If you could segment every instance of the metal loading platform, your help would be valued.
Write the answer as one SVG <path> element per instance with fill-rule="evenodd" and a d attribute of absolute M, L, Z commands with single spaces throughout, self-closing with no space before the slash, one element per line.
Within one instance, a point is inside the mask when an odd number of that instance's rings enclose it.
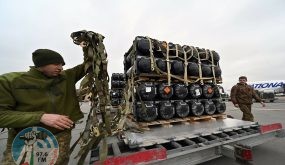
<path fill-rule="evenodd" d="M 125 132 L 125 138 L 120 140 L 116 137 L 110 137 L 108 148 L 108 156 L 104 163 L 105 164 L 126 164 L 135 164 L 139 163 L 148 164 L 198 164 L 222 156 L 227 156 L 233 158 L 237 157 L 235 150 L 237 147 L 251 150 L 251 147 L 261 144 L 271 139 L 284 136 L 284 131 L 281 124 L 278 123 L 267 126 L 261 126 L 257 123 L 227 118 L 228 119 L 206 121 L 202 122 L 195 122 L 188 125 L 180 124 L 169 128 L 161 127 L 155 127 L 150 130 L 143 133 Z M 99 148 L 91 150 L 91 155 L 90 164 L 97 164 L 99 159 Z"/>
<path fill-rule="evenodd" d="M 163 127 L 154 127 L 149 130 L 142 133 L 125 132 L 126 139 L 125 137 L 125 144 L 131 148 L 142 147 L 150 146 L 156 144 L 161 144 L 174 141 L 180 141 L 186 139 L 202 139 L 206 138 L 207 142 L 211 141 L 211 139 L 207 140 L 207 136 L 208 137 L 221 136 L 231 135 L 235 131 L 242 130 L 240 131 L 246 130 L 250 133 L 258 132 L 258 125 L 257 123 L 228 118 L 220 120 L 212 120 L 196 122 L 192 122 L 187 125 L 183 124 L 176 124 L 171 127 L 167 128 Z"/>

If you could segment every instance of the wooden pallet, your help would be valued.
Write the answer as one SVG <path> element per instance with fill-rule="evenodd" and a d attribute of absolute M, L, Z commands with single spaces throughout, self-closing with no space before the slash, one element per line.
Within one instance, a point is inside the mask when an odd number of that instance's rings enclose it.
<path fill-rule="evenodd" d="M 139 126 L 146 130 L 149 130 L 154 127 L 165 127 L 170 128 L 168 127 L 173 127 L 173 125 L 181 124 L 188 125 L 193 122 L 206 121 L 214 119 L 210 116 L 208 115 L 206 116 L 194 117 L 176 118 L 171 119 L 167 120 L 158 120 L 150 122 L 138 122 Z"/>
<path fill-rule="evenodd" d="M 146 130 L 149 130 L 154 127 L 164 127 L 169 128 L 173 126 L 174 125 L 171 125 L 169 121 L 165 120 L 155 120 L 157 121 L 147 122 L 138 122 L 138 125 L 142 128 Z"/>
<path fill-rule="evenodd" d="M 201 121 L 205 121 L 212 120 L 213 119 L 211 115 L 203 115 L 205 116 L 193 117 L 187 117 L 191 119 L 189 120 L 193 122 Z"/>
<path fill-rule="evenodd" d="M 227 115 L 225 114 L 216 114 L 212 115 L 213 118 L 218 119 L 223 119 L 227 118 Z"/>

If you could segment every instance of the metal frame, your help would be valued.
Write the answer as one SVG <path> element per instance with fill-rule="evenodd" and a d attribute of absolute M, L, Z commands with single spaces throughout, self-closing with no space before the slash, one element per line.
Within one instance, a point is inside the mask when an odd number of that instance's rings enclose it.
<path fill-rule="evenodd" d="M 164 143 L 138 148 L 132 148 L 123 142 L 118 140 L 117 137 L 111 137 L 109 142 L 111 142 L 109 149 L 111 155 L 109 155 L 105 164 L 116 161 L 123 165 L 127 159 L 129 164 L 136 164 L 138 160 L 136 157 L 145 157 L 149 154 L 152 159 L 140 159 L 141 163 L 146 164 L 153 164 L 157 165 L 161 164 L 165 165 L 182 164 L 199 164 L 222 156 L 226 156 L 230 158 L 236 159 L 235 150 L 235 146 L 243 146 L 250 149 L 267 141 L 272 139 L 285 137 L 285 131 L 280 123 L 274 123 L 276 124 L 264 125 L 265 126 L 253 124 L 250 126 L 245 126 L 242 128 L 233 128 L 221 130 L 219 134 L 205 134 L 193 137 L 175 141 L 176 140 L 167 141 Z M 90 164 L 97 164 L 99 157 L 98 148 L 91 151 L 91 155 Z M 150 153 L 155 150 L 158 150 L 159 156 Z M 213 135 L 213 138 L 208 137 Z"/>
<path fill-rule="evenodd" d="M 285 130 L 283 129 L 264 134 L 260 134 L 260 133 L 255 134 L 234 139 L 228 141 L 215 143 L 204 147 L 200 147 L 195 149 L 188 150 L 187 147 L 177 149 L 173 150 L 167 152 L 167 159 L 154 162 L 148 164 L 159 165 L 159 164 L 168 165 L 179 164 L 181 165 L 185 164 L 186 165 L 203 163 L 216 158 L 223 156 L 227 156 L 227 157 L 235 159 L 234 148 L 234 144 L 239 144 L 247 146 L 252 147 L 259 145 L 269 140 L 271 140 L 275 138 L 284 137 L 284 134 Z"/>

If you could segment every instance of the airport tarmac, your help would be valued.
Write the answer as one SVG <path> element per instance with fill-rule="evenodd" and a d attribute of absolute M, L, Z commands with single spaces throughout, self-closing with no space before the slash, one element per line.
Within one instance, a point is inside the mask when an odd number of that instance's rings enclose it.
<path fill-rule="evenodd" d="M 273 141 L 270 141 L 261 145 L 257 146 L 253 149 L 253 159 L 252 164 L 257 165 L 283 165 L 285 161 L 285 149 L 284 151 L 285 145 L 285 138 L 277 139 Z M 285 97 L 278 97 L 274 103 L 266 103 L 266 107 L 262 107 L 260 103 L 254 103 L 252 109 L 255 117 L 255 121 L 259 122 L 260 124 L 281 123 L 285 128 Z M 89 111 L 89 107 L 88 103 L 83 103 L 81 106 L 82 110 L 85 114 L 85 118 L 84 118 L 82 123 L 76 126 L 72 133 L 73 138 L 72 139 L 72 144 L 79 136 L 80 132 L 84 129 L 84 125 L 88 111 Z M 224 157 L 216 159 L 202 164 L 205 165 L 219 165 L 223 164 L 230 165 L 236 165 L 240 164 L 234 161 L 236 160 Z M 235 108 L 231 102 L 226 102 L 227 108 L 226 114 L 230 115 L 237 119 L 241 119 L 242 115 L 241 111 L 237 108 Z M 6 130 L 5 132 L 0 134 L 0 159 L 2 159 L 2 154 L 5 148 L 7 136 Z M 79 148 L 77 148 L 71 156 L 69 165 L 75 165 L 76 163 L 72 160 Z M 85 164 L 88 164 L 89 160 L 89 156 L 85 159 Z"/>

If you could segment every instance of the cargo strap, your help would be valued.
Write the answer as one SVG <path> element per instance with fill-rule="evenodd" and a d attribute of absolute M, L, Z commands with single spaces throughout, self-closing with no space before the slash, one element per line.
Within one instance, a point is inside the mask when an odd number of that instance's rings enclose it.
<path fill-rule="evenodd" d="M 188 62 L 187 55 L 184 49 L 183 48 L 184 60 L 184 82 L 188 87 Z"/>
<path fill-rule="evenodd" d="M 122 131 L 124 127 L 125 123 L 127 119 L 127 116 L 131 113 L 130 108 L 131 110 L 130 105 L 130 101 L 129 101 L 131 98 L 133 94 L 132 88 L 133 89 L 134 89 L 132 81 L 133 79 L 133 73 L 130 80 L 129 78 L 127 85 L 126 83 L 126 85 L 124 93 L 124 97 L 125 103 L 123 106 L 124 107 L 120 107 L 121 109 L 121 114 L 119 122 L 118 121 L 117 131 Z"/>
<path fill-rule="evenodd" d="M 159 69 L 156 64 L 156 60 L 154 56 L 153 49 L 154 48 L 153 44 L 152 39 L 146 36 L 149 42 L 149 48 L 151 64 L 151 71 L 155 71 L 157 74 L 161 74 L 167 76 L 167 82 L 169 86 L 171 83 L 171 78 L 173 78 L 181 81 L 185 83 L 185 84 L 192 83 L 200 82 L 203 86 L 205 80 L 212 80 L 215 85 L 217 83 L 217 79 L 214 72 L 214 68 L 215 66 L 213 62 L 213 55 L 211 51 L 205 50 L 206 51 L 201 53 L 205 53 L 205 59 L 202 60 L 207 60 L 212 63 L 211 68 L 212 66 L 213 77 L 203 77 L 202 72 L 202 64 L 200 54 L 196 47 L 192 46 L 189 46 L 190 50 L 189 50 L 185 51 L 185 46 L 183 49 L 184 56 L 183 58 L 179 57 L 179 53 L 178 44 L 175 45 L 175 56 L 171 57 L 169 54 L 169 49 L 170 51 L 169 45 L 167 42 L 163 42 L 163 44 L 162 44 L 165 48 L 166 49 L 166 53 L 164 54 L 166 61 L 167 67 L 167 71 L 165 72 Z M 198 63 L 198 67 L 199 73 L 198 78 L 195 80 L 189 80 L 187 75 L 188 71 L 187 69 L 188 65 L 188 60 L 193 57 L 197 59 Z M 182 79 L 180 76 L 172 75 L 170 71 L 171 69 L 171 58 L 177 58 L 184 62 L 184 75 Z M 191 51 L 191 55 L 187 58 L 187 52 Z M 193 55 L 197 53 L 197 58 Z M 211 56 L 211 60 L 209 60 L 209 56 Z M 136 46 L 134 46 L 134 49 L 136 49 Z"/>
<path fill-rule="evenodd" d="M 213 55 L 212 51 L 209 50 L 211 58 L 211 63 L 212 63 L 211 67 L 213 76 L 213 84 L 216 85 L 217 85 L 215 73 L 215 67 L 214 62 Z"/>
<path fill-rule="evenodd" d="M 199 81 L 201 79 L 194 80 L 196 81 L 185 79 L 185 76 L 184 78 L 180 78 L 179 76 L 172 75 L 170 71 L 171 67 L 170 61 L 169 50 L 169 45 L 166 41 L 165 44 L 165 46 L 167 51 L 166 52 L 167 72 L 164 72 L 158 68 L 155 62 L 155 59 L 152 48 L 153 46 L 150 38 L 149 37 L 145 37 L 149 40 L 149 44 L 150 50 L 149 49 L 151 61 L 153 61 L 151 65 L 151 68 L 154 68 L 154 72 L 155 71 L 159 74 L 166 75 L 167 77 L 167 81 L 169 86 L 171 83 L 171 78 L 173 78 L 181 81 L 187 83 L 194 83 Z M 186 58 L 182 58 L 183 62 L 185 59 Z M 177 53 L 179 52 L 177 51 L 176 51 Z M 181 59 L 180 56 L 179 58 Z M 192 57 L 191 55 L 190 57 Z M 189 60 L 189 57 L 188 58 Z M 187 63 L 188 65 L 188 62 Z"/>
<path fill-rule="evenodd" d="M 194 50 L 193 46 L 189 46 L 191 51 L 190 55 L 191 54 L 189 57 L 187 57 L 187 60 L 191 59 L 194 55 Z M 189 51 L 190 50 L 186 51 L 185 52 L 185 48 L 184 46 L 183 50 L 186 54 L 187 55 L 187 54 Z"/>
<path fill-rule="evenodd" d="M 155 61 L 153 52 L 152 43 L 151 39 L 148 37 L 147 38 L 149 42 L 149 50 L 150 54 L 151 66 L 151 71 L 154 71 L 154 65 L 156 64 Z"/>
<path fill-rule="evenodd" d="M 82 46 L 84 55 L 84 68 L 86 75 L 83 79 L 80 85 L 80 89 L 87 89 L 87 91 L 91 93 L 91 107 L 90 112 L 87 119 L 85 129 L 76 142 L 71 148 L 71 153 L 78 143 L 82 144 L 80 150 L 75 158 L 79 158 L 78 164 L 83 164 L 85 158 L 88 153 L 92 147 L 96 146 L 100 143 L 101 139 L 104 139 L 112 134 L 110 118 L 110 109 L 108 108 L 110 104 L 109 95 L 109 88 L 108 86 L 109 78 L 107 70 L 107 55 L 103 41 L 104 37 L 100 34 L 89 31 L 82 30 L 71 34 L 72 39 L 75 44 Z M 100 159 L 105 159 L 107 155 L 107 149 L 103 148 L 101 154 Z M 102 117 L 102 122 L 99 122 L 97 115 L 98 111 Z M 102 147 L 106 147 L 105 145 Z"/>
<path fill-rule="evenodd" d="M 169 45 L 170 44 L 166 43 L 166 49 L 167 47 L 166 55 L 167 69 L 167 78 L 168 86 L 172 85 L 171 84 L 171 80 L 170 76 L 171 78 L 170 67 L 169 52 Z"/>
<path fill-rule="evenodd" d="M 199 72 L 199 78 L 202 85 L 204 84 L 202 77 L 202 69 L 201 62 L 200 55 L 197 49 L 195 47 L 193 48 L 197 51 L 198 55 L 197 54 L 198 58 L 198 62 Z"/>

